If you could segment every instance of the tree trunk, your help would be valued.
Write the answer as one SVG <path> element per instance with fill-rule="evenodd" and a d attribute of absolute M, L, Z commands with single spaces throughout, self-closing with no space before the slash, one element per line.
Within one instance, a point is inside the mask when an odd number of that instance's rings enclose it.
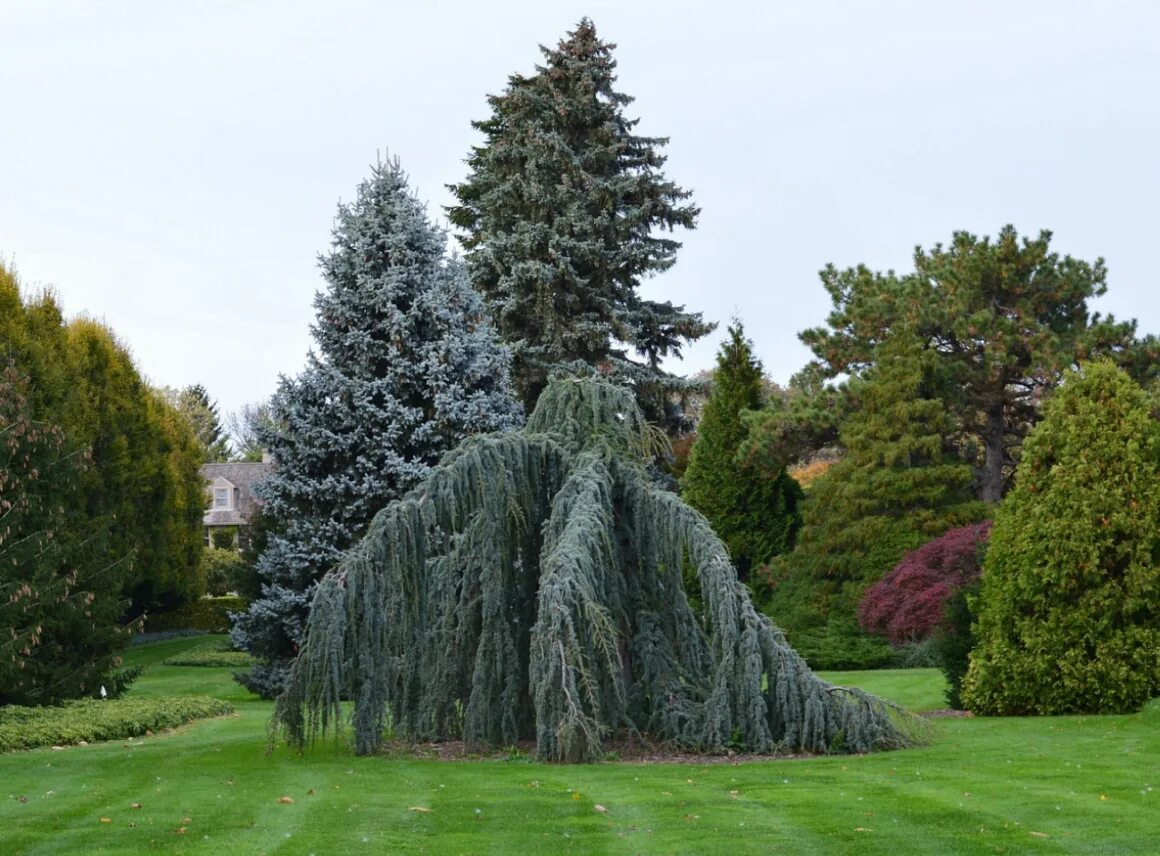
<path fill-rule="evenodd" d="M 1002 499 L 1005 435 L 1003 404 L 998 402 L 988 413 L 982 437 L 985 453 L 981 482 L 980 498 L 986 503 L 997 503 Z"/>

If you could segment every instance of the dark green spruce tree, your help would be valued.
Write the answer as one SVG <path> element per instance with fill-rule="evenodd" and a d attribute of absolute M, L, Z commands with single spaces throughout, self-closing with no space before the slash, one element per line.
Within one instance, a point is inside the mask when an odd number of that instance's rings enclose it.
<path fill-rule="evenodd" d="M 953 425 L 942 402 L 933 395 L 939 387 L 938 362 L 915 335 L 902 330 L 883 344 L 875 367 L 851 387 L 858 405 L 839 432 L 846 456 L 810 485 L 803 511 L 803 523 L 795 550 L 777 563 L 780 577 L 769 608 L 773 616 L 787 629 L 794 644 L 820 669 L 873 665 L 857 659 L 887 652 L 883 643 L 871 644 L 856 624 L 857 605 L 865 588 L 877 581 L 907 553 L 955 526 L 976 522 L 985 516 L 986 505 L 974 499 L 972 467 L 947 449 Z"/>
<path fill-rule="evenodd" d="M 613 45 L 600 40 L 591 21 L 586 18 L 553 49 L 541 48 L 545 60 L 532 76 L 512 75 L 504 94 L 488 98 L 493 115 L 472 125 L 486 137 L 466 159 L 471 172 L 465 182 L 449 187 L 459 202 L 448 209 L 449 219 L 459 228 L 473 282 L 484 295 L 502 338 L 513 347 L 515 384 L 529 411 L 552 373 L 599 373 L 633 384 L 648 415 L 673 429 L 685 423 L 677 399 L 694 384 L 661 371 L 660 360 L 713 329 L 699 316 L 669 302 L 646 301 L 637 293 L 642 279 L 672 267 L 681 243 L 661 233 L 695 226 L 699 210 L 688 201 L 691 194 L 664 177 L 666 139 L 635 135 L 637 120 L 625 118 L 624 110 L 634 99 L 617 91 Z"/>
<path fill-rule="evenodd" d="M 768 619 L 755 610 L 722 545 L 700 513 L 652 483 L 647 467 L 664 435 L 645 421 L 629 389 L 592 379 L 554 381 L 546 388 L 524 431 L 476 436 L 461 444 L 406 495 L 377 514 L 366 536 L 317 587 L 302 648 L 275 711 L 276 721 L 298 745 L 339 726 L 349 711 L 357 753 L 375 751 L 388 725 L 396 734 L 419 739 L 464 739 L 469 747 L 502 746 L 534 737 L 539 758 L 557 761 L 597 761 L 608 737 L 637 737 L 702 751 L 739 745 L 751 751 L 863 751 L 907 745 L 912 739 L 911 719 L 896 708 L 855 689 L 833 687 L 813 674 Z M 695 569 L 704 601 L 700 616 L 690 608 L 678 569 L 687 562 Z"/>
<path fill-rule="evenodd" d="M 216 402 L 212 400 L 202 383 L 185 387 L 169 401 L 187 420 L 198 442 L 205 450 L 205 462 L 223 462 L 231 460 L 231 451 L 228 436 L 221 423 Z"/>
<path fill-rule="evenodd" d="M 738 452 L 746 436 L 743 414 L 762 408 L 764 395 L 761 363 L 755 358 L 740 321 L 735 321 L 728 329 L 727 337 L 718 354 L 710 396 L 704 407 L 687 469 L 681 483 L 682 498 L 705 516 L 729 550 L 731 558 L 742 579 L 747 579 L 750 570 L 791 549 L 800 522 L 799 503 L 803 494 L 796 482 L 783 471 L 770 477 L 738 462 Z"/>

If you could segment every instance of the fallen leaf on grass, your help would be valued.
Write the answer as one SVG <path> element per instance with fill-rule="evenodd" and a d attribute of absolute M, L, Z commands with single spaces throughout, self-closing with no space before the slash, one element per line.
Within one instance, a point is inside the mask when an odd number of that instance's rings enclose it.
<path fill-rule="evenodd" d="M 1101 794 L 1099 798 L 1102 801 L 1107 801 L 1108 799 L 1107 795 Z"/>
<path fill-rule="evenodd" d="M 295 802 L 293 798 L 289 796 L 282 796 L 277 799 L 277 803 L 282 804 L 292 804 Z"/>
<path fill-rule="evenodd" d="M 100 819 L 100 823 L 106 823 L 104 824 L 110 823 L 112 822 L 111 818 L 105 817 L 101 817 Z"/>
<path fill-rule="evenodd" d="M 1042 838 L 1047 838 L 1050 836 L 1046 833 L 1035 831 L 1029 831 L 1030 835 Z"/>
<path fill-rule="evenodd" d="M 186 832 L 186 828 L 184 827 L 180 827 L 176 829 L 175 830 L 175 834 L 180 835 L 184 835 Z"/>
<path fill-rule="evenodd" d="M 856 832 L 870 832 L 874 831 L 871 828 L 857 827 L 853 830 Z"/>
<path fill-rule="evenodd" d="M 135 809 L 139 809 L 138 810 L 142 808 L 142 804 L 140 803 L 131 803 L 131 808 Z"/>
<path fill-rule="evenodd" d="M 594 811 L 601 813 L 607 813 L 608 809 L 604 806 L 600 804 L 594 804 Z"/>
<path fill-rule="evenodd" d="M 307 795 L 314 795 L 316 792 L 314 788 L 310 788 L 307 792 Z"/>
<path fill-rule="evenodd" d="M 413 812 L 424 813 L 432 813 L 433 809 L 426 807 L 417 806 L 413 806 L 408 809 Z"/>
<path fill-rule="evenodd" d="M 186 825 L 190 824 L 192 822 L 190 817 L 186 816 L 185 818 L 184 816 L 181 822 L 183 826 Z"/>
<path fill-rule="evenodd" d="M 22 804 L 26 804 L 28 801 L 28 797 L 23 795 L 21 795 L 17 797 L 18 801 Z"/>

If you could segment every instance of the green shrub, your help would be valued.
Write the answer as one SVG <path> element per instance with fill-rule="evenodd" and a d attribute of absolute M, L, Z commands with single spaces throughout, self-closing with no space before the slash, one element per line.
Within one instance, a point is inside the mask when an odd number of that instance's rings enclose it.
<path fill-rule="evenodd" d="M 196 647 L 181 654 L 174 655 L 162 661 L 164 665 L 175 666 L 202 667 L 220 667 L 243 668 L 253 665 L 254 659 L 247 653 L 233 650 L 227 642 L 220 642 Z"/>
<path fill-rule="evenodd" d="M 196 719 L 222 715 L 232 712 L 232 707 L 228 702 L 206 697 L 168 697 L 170 698 L 88 699 L 70 702 L 58 707 L 30 707 L 10 706 L 0 707 L 0 753 L 48 746 L 121 739 L 176 727 Z"/>
<path fill-rule="evenodd" d="M 947 679 L 946 701 L 952 709 L 960 709 L 962 705 L 961 688 L 969 667 L 971 651 L 976 641 L 972 628 L 973 617 L 969 605 L 978 595 L 982 583 L 977 581 L 966 587 L 958 590 L 948 598 L 945 608 L 943 624 L 936 630 L 933 642 L 939 660 L 937 664 Z"/>
<path fill-rule="evenodd" d="M 236 551 L 238 534 L 238 529 L 235 525 L 226 527 L 217 527 L 213 528 L 210 534 L 211 549 Z"/>
<path fill-rule="evenodd" d="M 214 633 L 224 633 L 229 631 L 230 625 L 228 614 L 246 609 L 249 602 L 245 597 L 207 597 L 191 603 L 175 611 L 149 616 L 146 622 L 146 631 L 151 632 L 185 629 L 199 630 Z"/>
<path fill-rule="evenodd" d="M 205 580 L 207 594 L 216 597 L 224 596 L 236 590 L 236 584 L 240 576 L 246 573 L 249 569 L 243 557 L 235 550 L 210 547 L 203 551 L 201 561 L 201 573 Z"/>
<path fill-rule="evenodd" d="M 962 689 L 963 701 L 975 713 L 1000 715 L 1127 712 L 1135 710 L 1160 693 L 1160 461 L 1160 424 L 1151 417 L 1148 395 L 1111 362 L 1095 362 L 1069 374 L 1046 405 L 1044 418 L 1024 443 L 1014 489 L 998 509 L 986 558 L 975 631 L 978 639 Z"/>

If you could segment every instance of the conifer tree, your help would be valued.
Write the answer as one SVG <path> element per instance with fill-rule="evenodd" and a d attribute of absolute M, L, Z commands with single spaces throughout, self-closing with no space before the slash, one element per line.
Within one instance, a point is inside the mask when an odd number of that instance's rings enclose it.
<path fill-rule="evenodd" d="M 1026 441 L 1013 490 L 998 508 L 985 560 L 981 592 L 975 604 L 977 642 L 962 690 L 963 703 L 975 713 L 1003 715 L 1128 712 L 1160 694 L 1160 424 L 1151 416 L 1149 396 L 1122 371 L 1104 360 L 1071 372 L 1045 406 L 1045 416 Z"/>
<path fill-rule="evenodd" d="M 634 384 L 647 413 L 673 427 L 683 421 L 671 398 L 692 386 L 661 371 L 658 362 L 713 329 L 699 316 L 671 303 L 643 300 L 637 292 L 642 278 L 671 268 L 681 243 L 654 231 L 694 228 L 699 210 L 688 201 L 691 194 L 664 177 L 664 139 L 634 134 L 638 120 L 625 118 L 624 110 L 634 99 L 617 91 L 613 45 L 600 40 L 587 17 L 553 49 L 540 47 L 545 60 L 532 76 L 512 75 L 504 94 L 488 98 L 493 115 L 472 125 L 486 138 L 466 159 L 472 173 L 463 183 L 449 187 L 459 203 L 447 210 L 451 222 L 460 228 L 473 282 L 485 297 L 501 337 L 513 347 L 515 383 L 529 411 L 552 372 L 604 373 Z"/>
<path fill-rule="evenodd" d="M 186 418 L 199 444 L 205 449 L 205 462 L 224 462 L 230 460 L 231 454 L 228 437 L 221 423 L 216 402 L 210 399 L 208 392 L 202 384 L 189 385 L 175 394 L 169 402 Z"/>
<path fill-rule="evenodd" d="M 802 494 L 799 486 L 783 471 L 770 477 L 738 463 L 738 452 L 746 435 L 743 413 L 759 409 L 764 404 L 762 370 L 738 320 L 728 328 L 727 338 L 720 349 L 712 382 L 712 391 L 704 409 L 681 488 L 683 499 L 705 516 L 729 550 L 732 562 L 744 580 L 751 569 L 790 549 L 800 522 L 798 506 Z"/>
<path fill-rule="evenodd" d="M 257 565 L 265 594 L 234 622 L 233 639 L 262 660 L 242 682 L 264 696 L 278 692 L 286 665 L 295 654 L 316 582 L 364 531 L 373 514 L 418 482 L 444 451 L 469 434 L 518 426 L 522 414 L 507 390 L 508 354 L 496 341 L 461 261 L 444 259 L 445 236 L 429 222 L 422 204 L 413 196 L 397 160 L 374 166 L 371 177 L 360 185 L 354 203 L 339 205 L 330 253 L 319 260 L 326 287 L 315 299 L 317 318 L 312 330 L 317 347 L 300 376 L 283 379 L 270 404 L 271 421 L 258 426 L 258 440 L 273 456 L 276 472 L 258 488 L 270 537 Z"/>
<path fill-rule="evenodd" d="M 118 621 L 126 604 L 121 596 L 119 568 L 105 565 L 106 530 L 86 520 L 73 500 L 78 494 L 80 475 L 89 464 L 85 450 L 70 449 L 61 427 L 33 419 L 28 396 L 28 378 L 10 363 L 0 371 L 0 704 L 49 704 L 85 694 L 95 694 L 103 682 L 112 685 L 111 676 L 129 633 Z"/>
<path fill-rule="evenodd" d="M 840 271 L 831 265 L 820 273 L 834 306 L 825 326 L 804 331 L 799 338 L 815 353 L 809 372 L 820 377 L 861 374 L 876 362 L 880 344 L 901 328 L 915 331 L 942 364 L 939 389 L 930 391 L 955 418 L 959 429 L 978 443 L 978 495 L 986 502 L 997 502 L 1006 489 L 1021 440 L 1038 419 L 1041 399 L 1058 385 L 1063 371 L 1083 359 L 1107 353 L 1142 377 L 1155 375 L 1160 344 L 1153 336 L 1137 341 L 1134 321 L 1121 322 L 1089 311 L 1088 301 L 1107 292 L 1106 268 L 1102 258 L 1090 263 L 1050 251 L 1051 232 L 1021 240 L 1013 226 L 1005 226 L 994 240 L 956 231 L 949 245 L 914 250 L 914 272 L 901 275 L 876 273 L 863 266 Z M 787 415 L 771 413 L 767 436 L 775 441 L 787 432 L 776 427 Z"/>
<path fill-rule="evenodd" d="M 556 380 L 546 388 L 524 431 L 474 437 L 462 444 L 408 494 L 377 514 L 366 536 L 318 586 L 305 639 L 274 717 L 298 745 L 341 725 L 344 709 L 350 711 L 357 753 L 375 751 L 388 724 L 396 734 L 418 739 L 465 739 L 469 747 L 508 745 L 534 737 L 541 760 L 597 761 L 609 736 L 626 735 L 702 751 L 740 745 L 751 751 L 863 751 L 907 745 L 914 737 L 908 715 L 860 691 L 832 686 L 811 673 L 770 621 L 755 610 L 722 545 L 701 515 L 651 481 L 647 467 L 664 435 L 646 423 L 629 390 L 592 380 Z M 691 564 L 704 599 L 700 615 L 690 607 L 678 569 Z"/>
<path fill-rule="evenodd" d="M 839 431 L 846 455 L 812 484 L 803 508 L 803 523 L 795 550 L 780 563 L 781 580 L 774 593 L 770 611 L 814 665 L 838 666 L 827 660 L 826 646 L 841 647 L 841 637 L 860 636 L 856 623 L 857 604 L 866 587 L 877 581 L 907 553 L 952 527 L 982 520 L 986 506 L 973 499 L 972 467 L 947 451 L 945 438 L 953 432 L 945 408 L 932 394 L 937 387 L 937 364 L 915 335 L 902 331 L 885 342 L 875 367 L 852 389 L 860 404 Z M 821 635 L 816 645 L 799 639 L 802 630 Z"/>

